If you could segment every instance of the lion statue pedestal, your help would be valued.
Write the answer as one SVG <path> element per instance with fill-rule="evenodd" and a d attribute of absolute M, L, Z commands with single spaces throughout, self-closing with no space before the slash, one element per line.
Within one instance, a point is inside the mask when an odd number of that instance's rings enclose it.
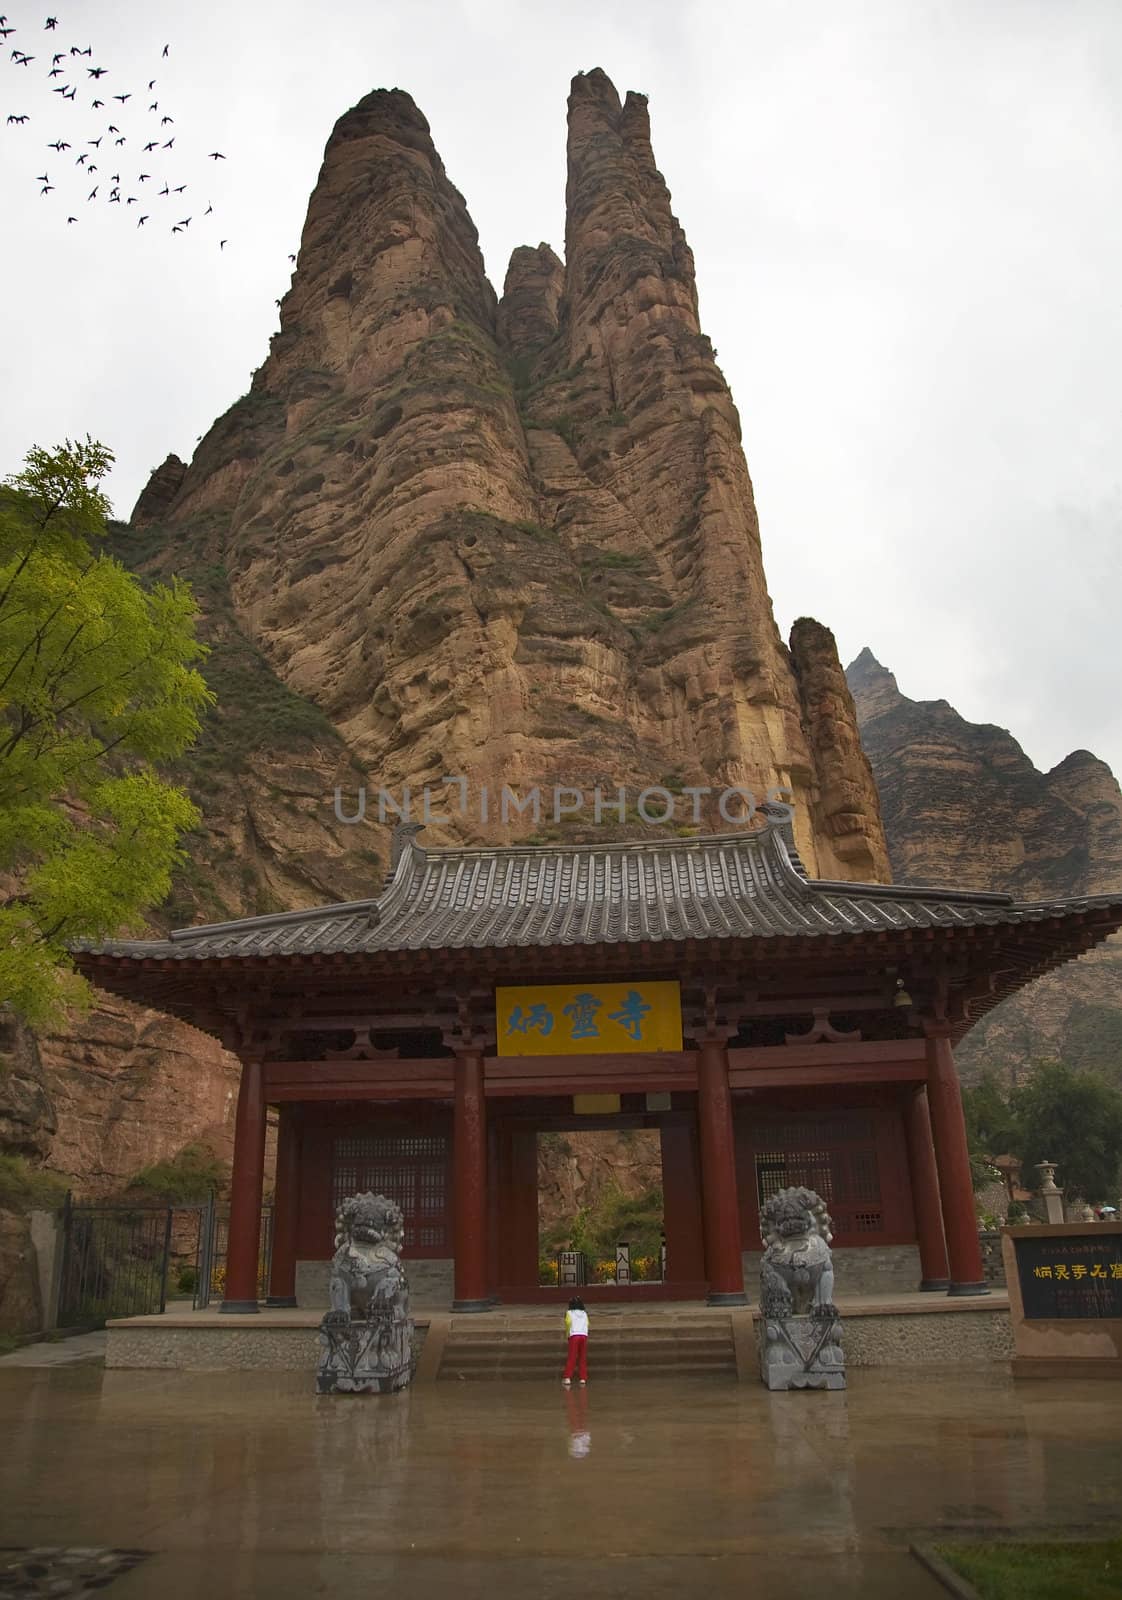
<path fill-rule="evenodd" d="M 830 1221 L 824 1201 L 810 1189 L 799 1187 L 782 1190 L 767 1201 L 759 1214 L 765 1252 L 761 1265 L 761 1315 L 760 1356 L 762 1380 L 771 1391 L 796 1388 L 839 1389 L 847 1386 L 839 1316 L 833 1302 L 833 1277 Z"/>
<path fill-rule="evenodd" d="M 414 1326 L 409 1314 L 408 1282 L 399 1258 L 405 1229 L 401 1209 L 387 1198 L 364 1192 L 342 1202 L 336 1217 L 336 1250 L 331 1264 L 330 1305 L 320 1327 L 320 1354 L 317 1369 L 317 1390 L 321 1393 L 387 1393 L 407 1387 L 413 1375 Z"/>

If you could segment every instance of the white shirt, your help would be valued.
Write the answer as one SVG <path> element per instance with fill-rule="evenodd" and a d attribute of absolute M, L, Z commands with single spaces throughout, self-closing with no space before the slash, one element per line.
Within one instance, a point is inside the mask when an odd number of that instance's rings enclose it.
<path fill-rule="evenodd" d="M 578 1309 L 571 1309 L 567 1311 L 566 1320 L 567 1331 L 570 1336 L 575 1335 L 588 1336 L 589 1322 L 587 1311 Z"/>

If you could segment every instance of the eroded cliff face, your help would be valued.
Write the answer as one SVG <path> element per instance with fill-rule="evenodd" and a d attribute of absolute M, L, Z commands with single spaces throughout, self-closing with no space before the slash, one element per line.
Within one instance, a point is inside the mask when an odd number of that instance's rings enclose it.
<path fill-rule="evenodd" d="M 575 78 L 570 99 L 565 264 L 544 244 L 514 252 L 500 305 L 486 279 L 473 225 L 412 100 L 400 91 L 376 91 L 340 120 L 328 144 L 278 333 L 249 393 L 205 437 L 161 522 L 167 546 L 202 548 L 224 569 L 236 621 L 287 687 L 321 708 L 355 764 L 398 793 L 461 774 L 477 789 L 548 787 L 745 786 L 761 797 L 774 784 L 794 791 L 799 845 L 810 868 L 830 876 L 883 877 L 887 862 L 876 802 L 836 655 L 831 669 L 842 693 L 807 697 L 773 620 L 736 409 L 699 324 L 692 257 L 651 150 L 645 98 L 618 94 L 600 71 Z M 498 838 L 542 832 L 580 837 L 591 817 L 507 819 L 493 805 L 489 820 L 453 818 L 443 836 Z M 724 825 L 706 800 L 697 824 Z M 694 823 L 685 800 L 678 823 Z"/>
<path fill-rule="evenodd" d="M 916 702 L 901 694 L 894 677 L 866 648 L 847 669 L 865 746 L 879 787 L 892 867 L 897 880 L 1005 890 L 1022 901 L 1116 891 L 1122 884 L 1122 791 L 1107 765 L 1086 751 L 1075 751 L 1049 772 L 1039 772 L 1006 729 L 969 723 L 945 701 Z M 1122 940 L 1117 938 L 1001 1004 L 970 1032 L 956 1053 L 964 1074 L 972 1075 L 989 1065 L 1012 1083 L 1023 1077 L 1037 1060 L 1055 1056 L 1073 1065 L 1099 1068 L 1122 1085 Z"/>
<path fill-rule="evenodd" d="M 500 302 L 486 278 L 475 229 L 410 96 L 376 91 L 340 119 L 328 142 L 278 331 L 248 393 L 213 424 L 188 465 L 169 455 L 141 495 L 129 525 L 112 530 L 112 551 L 146 578 L 182 574 L 199 595 L 217 708 L 179 774 L 204 814 L 170 898 L 150 919 L 156 929 L 378 894 L 385 874 L 389 825 L 377 822 L 372 790 L 413 791 L 461 775 L 473 789 L 468 814 L 428 827 L 427 841 L 631 837 L 648 831 L 634 804 L 645 785 L 669 789 L 681 833 L 731 825 L 711 797 L 686 798 L 684 788 L 791 789 L 799 848 L 810 871 L 829 877 L 884 879 L 888 864 L 877 800 L 831 633 L 800 622 L 790 651 L 774 625 L 736 407 L 699 322 L 692 255 L 653 157 L 645 98 L 617 91 L 599 70 L 574 79 L 570 98 L 565 262 L 547 244 L 515 250 Z M 43 1041 L 43 1072 L 58 1128 L 41 1138 L 45 1160 L 92 1193 L 203 1136 L 225 1154 L 236 1063 L 200 1034 L 107 1000 L 68 1038 Z M 629 789 L 630 809 L 593 830 L 593 815 L 503 814 L 495 799 L 502 788 Z M 340 820 L 332 796 L 353 816 L 364 777 L 372 798 L 362 825 Z"/>

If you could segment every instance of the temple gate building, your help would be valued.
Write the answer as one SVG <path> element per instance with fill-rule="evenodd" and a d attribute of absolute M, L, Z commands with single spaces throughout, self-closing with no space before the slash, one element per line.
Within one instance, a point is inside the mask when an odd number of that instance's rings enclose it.
<path fill-rule="evenodd" d="M 1122 895 L 1022 904 L 998 893 L 810 880 L 784 822 L 749 832 L 604 845 L 424 849 L 413 825 L 396 831 L 390 875 L 380 898 L 175 931 L 165 940 L 114 942 L 78 951 L 78 965 L 97 985 L 216 1033 L 241 1058 L 224 1311 L 255 1311 L 267 1106 L 280 1113 L 269 1304 L 291 1305 L 332 1254 L 335 1201 L 360 1189 L 382 1190 L 406 1211 L 405 1259 L 447 1283 L 454 1310 L 567 1295 L 538 1283 L 537 1134 L 576 1126 L 657 1128 L 662 1152 L 667 1279 L 659 1286 L 589 1288 L 589 1298 L 641 1292 L 729 1305 L 744 1302 L 742 1250 L 758 1247 L 758 1206 L 780 1186 L 804 1182 L 828 1199 L 838 1247 L 916 1245 L 923 1289 L 964 1296 L 986 1293 L 953 1045 L 985 1011 L 1014 990 L 1099 943 L 1122 925 Z"/>

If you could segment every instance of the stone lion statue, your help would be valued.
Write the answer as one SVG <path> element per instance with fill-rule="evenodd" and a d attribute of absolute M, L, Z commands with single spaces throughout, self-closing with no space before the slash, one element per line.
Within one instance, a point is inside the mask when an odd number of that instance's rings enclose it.
<path fill-rule="evenodd" d="M 770 1390 L 845 1388 L 846 1378 L 840 1319 L 833 1303 L 832 1230 L 825 1203 L 815 1192 L 803 1187 L 788 1187 L 770 1198 L 760 1210 L 761 1230 L 765 1250 L 761 1265 L 761 1309 L 763 1324 L 760 1346 L 761 1378 Z"/>
<path fill-rule="evenodd" d="M 834 1278 L 830 1245 L 832 1239 L 831 1222 L 824 1201 L 815 1192 L 804 1187 L 792 1187 L 779 1191 L 766 1202 L 760 1213 L 761 1235 L 766 1250 L 761 1265 L 761 1310 L 765 1316 L 807 1315 L 833 1319 L 837 1314 L 833 1302 Z"/>
<path fill-rule="evenodd" d="M 368 1192 L 343 1200 L 336 1214 L 335 1252 L 331 1265 L 329 1292 L 331 1308 L 323 1319 L 320 1332 L 321 1352 L 316 1381 L 320 1392 L 387 1392 L 407 1385 L 412 1375 L 413 1324 L 409 1314 L 408 1282 L 400 1258 L 404 1237 L 404 1218 L 400 1207 L 390 1199 Z"/>

